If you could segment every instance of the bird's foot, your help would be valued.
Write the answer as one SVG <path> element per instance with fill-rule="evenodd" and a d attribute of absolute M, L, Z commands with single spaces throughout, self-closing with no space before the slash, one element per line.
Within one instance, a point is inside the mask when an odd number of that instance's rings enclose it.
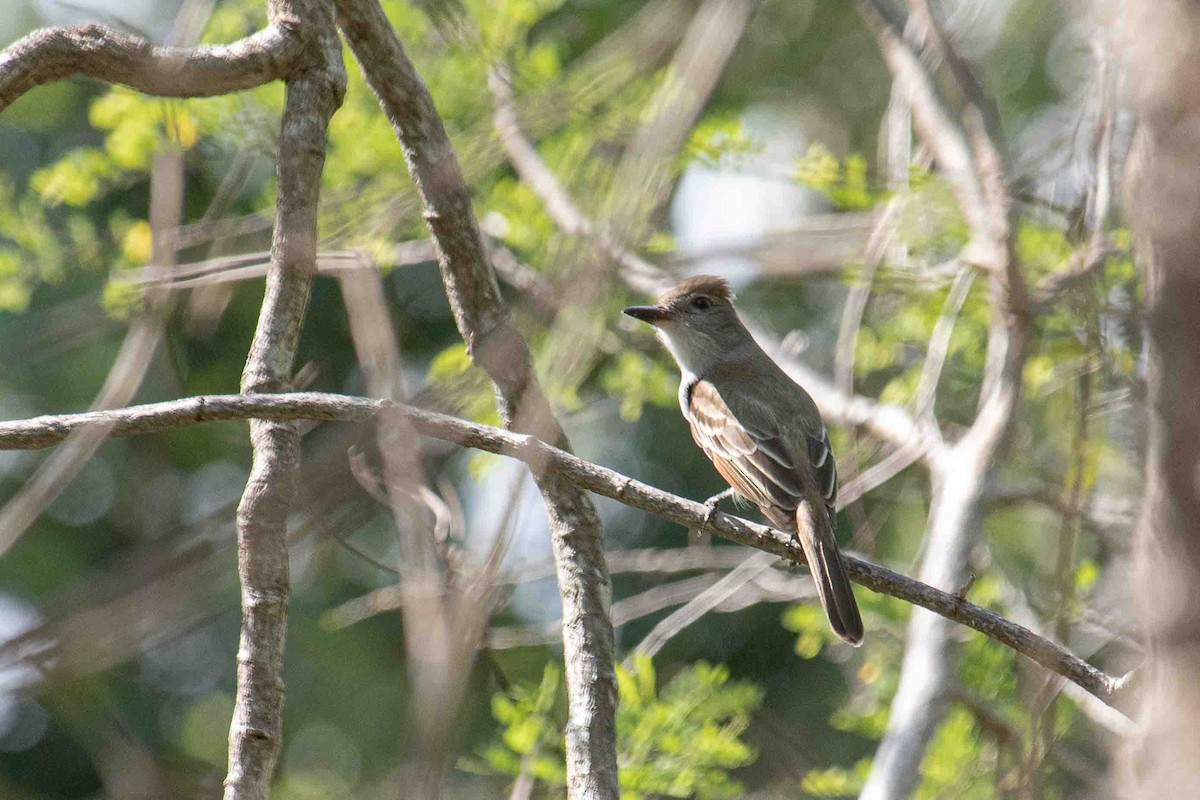
<path fill-rule="evenodd" d="M 736 493 L 732 487 L 708 498 L 704 503 L 706 510 L 704 521 L 698 533 L 703 536 L 707 527 L 716 511 L 720 502 L 726 499 L 730 499 L 734 497 Z"/>

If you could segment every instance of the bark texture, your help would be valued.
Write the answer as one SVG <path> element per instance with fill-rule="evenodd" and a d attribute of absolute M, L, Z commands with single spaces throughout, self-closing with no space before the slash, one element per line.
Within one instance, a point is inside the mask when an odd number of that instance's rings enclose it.
<path fill-rule="evenodd" d="M 332 7 L 321 0 L 277 0 L 270 5 L 272 24 L 301 32 L 303 50 L 295 70 L 288 75 L 279 146 L 277 210 L 264 301 L 242 379 L 242 391 L 247 394 L 289 390 L 292 368 L 314 274 L 318 240 L 317 212 L 328 122 L 343 98 L 345 75 Z M 225 784 L 225 800 L 266 800 L 281 746 L 284 687 L 282 673 L 290 586 L 286 528 L 299 466 L 299 433 L 293 422 L 274 420 L 251 421 L 252 470 L 237 513 L 239 574 L 243 616 L 239 647 L 236 703 L 229 736 L 229 766 Z"/>
<path fill-rule="evenodd" d="M 195 48 L 158 46 L 99 25 L 86 25 L 74 28 L 52 28 L 35 31 L 7 48 L 0 56 L 0 111 L 35 86 L 78 75 L 125 85 L 151 95 L 177 97 L 214 96 L 253 88 L 286 76 L 302 56 L 304 37 L 294 16 L 284 13 L 274 15 L 272 25 L 253 35 L 229 45 Z"/>

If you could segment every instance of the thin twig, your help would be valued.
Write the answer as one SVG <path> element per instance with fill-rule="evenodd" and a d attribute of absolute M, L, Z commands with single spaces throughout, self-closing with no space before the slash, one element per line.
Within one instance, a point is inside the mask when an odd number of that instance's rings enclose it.
<path fill-rule="evenodd" d="M 86 466 L 108 437 L 103 425 L 77 432 L 63 447 L 42 463 L 14 496 L 0 511 L 0 556 L 8 551 Z M 146 293 L 145 306 L 133 320 L 101 388 L 91 406 L 94 411 L 128 406 L 135 397 L 156 354 L 163 335 L 164 323 L 174 306 L 174 298 L 163 292 L 152 290 Z M 184 168 L 182 151 L 168 143 L 154 154 L 150 176 L 149 218 L 152 235 L 152 259 L 160 261 L 168 271 L 175 255 L 168 233 L 177 227 L 182 216 L 184 196 Z"/>

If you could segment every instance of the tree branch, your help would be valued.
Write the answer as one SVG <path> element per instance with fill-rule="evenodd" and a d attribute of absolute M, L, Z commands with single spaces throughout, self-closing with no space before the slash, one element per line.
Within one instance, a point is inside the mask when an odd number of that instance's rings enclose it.
<path fill-rule="evenodd" d="M 952 590 L 964 583 L 971 549 L 979 534 L 985 509 L 984 488 L 1005 445 L 1014 420 L 1028 346 L 1030 315 L 1028 292 L 1016 258 L 1012 230 L 1012 205 L 994 108 L 965 61 L 954 50 L 923 0 L 910 0 L 914 14 L 932 48 L 946 59 L 967 100 L 963 127 L 938 92 L 932 75 L 913 43 L 904 37 L 889 8 L 879 0 L 858 0 L 859 10 L 897 84 L 906 89 L 917 131 L 933 155 L 954 192 L 972 235 L 959 259 L 988 271 L 991 319 L 978 411 L 967 432 L 957 442 L 934 451 L 929 462 L 933 488 L 919 577 L 930 584 Z M 910 795 L 917 785 L 921 760 L 949 705 L 956 664 L 952 628 L 944 619 L 916 611 L 910 620 L 903 663 L 886 730 L 859 800 L 889 800 Z"/>
<path fill-rule="evenodd" d="M 0 111 L 34 87 L 77 75 L 128 86 L 149 95 L 176 97 L 214 96 L 250 89 L 287 76 L 299 62 L 304 49 L 302 18 L 285 11 L 272 15 L 272 24 L 257 33 L 229 45 L 189 48 L 158 46 L 99 25 L 88 25 L 72 28 L 52 28 L 36 31 L 12 44 L 0 54 Z"/>
<path fill-rule="evenodd" d="M 710 510 L 702 503 L 682 498 L 588 461 L 530 436 L 385 401 L 322 393 L 306 393 L 202 396 L 111 411 L 51 416 L 0 423 L 0 449 L 40 449 L 55 446 L 74 430 L 93 425 L 111 426 L 113 436 L 131 436 L 165 432 L 197 423 L 242 419 L 299 420 L 369 422 L 385 412 L 408 420 L 419 433 L 463 446 L 519 459 L 541 474 L 551 470 L 584 489 L 693 529 L 700 528 L 734 542 L 768 552 L 799 564 L 805 563 L 802 549 L 791 535 L 719 512 L 704 524 Z M 1108 703 L 1118 695 L 1118 680 L 1089 665 L 1059 645 L 966 600 L 847 553 L 845 559 L 850 579 L 869 589 L 915 604 L 980 632 L 1075 683 Z"/>
<path fill-rule="evenodd" d="M 299 467 L 299 433 L 295 425 L 281 420 L 258 420 L 251 422 L 252 468 L 237 514 L 239 570 L 243 614 L 238 659 L 237 697 L 229 738 L 229 768 L 225 783 L 225 800 L 266 800 L 281 746 L 283 693 L 282 668 L 290 588 L 287 528 Z M 242 392 L 248 395 L 289 389 L 295 354 L 316 268 L 318 200 L 327 144 L 327 124 L 342 101 L 346 79 L 332 9 L 320 0 L 278 0 L 270 6 L 275 25 L 302 23 L 306 34 L 305 63 L 288 78 L 279 144 L 277 209 L 266 292 L 242 378 Z"/>
<path fill-rule="evenodd" d="M 339 25 L 401 143 L 425 210 L 425 218 L 436 245 L 439 266 L 456 322 L 472 359 L 488 373 L 496 387 L 505 425 L 569 448 L 567 439 L 538 383 L 527 344 L 510 321 L 495 280 L 454 150 L 424 82 L 410 63 L 377 0 L 338 0 Z M 574 800 L 616 800 L 619 792 L 616 753 L 616 685 L 610 612 L 611 586 L 604 559 L 600 521 L 590 497 L 550 463 L 533 469 L 551 521 L 552 541 L 563 605 L 563 638 L 569 705 L 566 741 L 568 795 Z"/>
<path fill-rule="evenodd" d="M 969 141 L 964 131 L 942 102 L 932 78 L 912 44 L 904 37 L 891 13 L 876 0 L 858 0 L 859 12 L 868 28 L 876 37 L 879 50 L 898 85 L 904 90 L 910 105 L 914 124 L 922 138 L 928 145 L 951 186 L 973 233 L 987 229 L 988 205 L 975 166 Z M 993 250 L 992 241 L 973 242 L 978 250 L 969 261 L 990 267 L 995 263 L 997 255 Z"/>

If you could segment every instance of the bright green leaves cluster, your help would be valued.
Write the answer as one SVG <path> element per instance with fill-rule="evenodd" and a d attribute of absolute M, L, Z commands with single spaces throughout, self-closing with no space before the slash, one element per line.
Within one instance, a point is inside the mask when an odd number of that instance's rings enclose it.
<path fill-rule="evenodd" d="M 545 666 L 541 681 L 537 685 L 519 684 L 507 691 L 495 694 L 491 702 L 492 715 L 500 725 L 499 740 L 490 744 L 475 758 L 464 758 L 460 766 L 472 772 L 516 776 L 524 773 L 549 786 L 564 786 L 566 781 L 565 756 L 560 696 L 561 673 L 558 666 L 552 662 Z"/>
<path fill-rule="evenodd" d="M 742 157 L 760 151 L 761 147 L 745 130 L 740 117 L 728 114 L 714 114 L 700 121 L 693 129 L 683 151 L 684 165 L 694 162 L 713 167 L 739 163 Z"/>
<path fill-rule="evenodd" d="M 676 400 L 676 380 L 673 374 L 667 370 L 661 361 L 653 360 L 636 351 L 627 350 L 619 353 L 611 363 L 605 367 L 601 374 L 601 385 L 610 395 L 619 398 L 621 403 L 621 418 L 631 422 L 636 421 L 640 418 L 646 403 L 661 406 L 669 406 Z"/>
<path fill-rule="evenodd" d="M 30 185 L 45 204 L 83 207 L 112 191 L 145 179 L 156 151 L 166 146 L 176 147 L 186 152 L 194 148 L 204 138 L 243 142 L 247 141 L 246 123 L 251 115 L 240 112 L 254 107 L 250 97 L 233 96 L 185 101 L 150 97 L 116 85 L 94 100 L 89 110 L 88 120 L 94 129 L 105 133 L 103 147 L 83 147 L 68 152 L 58 161 L 34 173 Z M 264 87 L 254 93 L 260 100 L 278 92 L 277 88 Z M 269 116 L 264 110 L 260 116 L 263 121 Z"/>
<path fill-rule="evenodd" d="M 33 195 L 18 196 L 11 183 L 0 178 L 0 311 L 18 312 L 27 309 L 33 290 L 41 283 L 57 284 L 63 280 L 71 269 L 95 270 L 100 266 L 104 240 L 88 216 L 75 212 L 54 213 L 47 209 Z"/>
<path fill-rule="evenodd" d="M 850 769 L 835 767 L 808 770 L 801 782 L 801 788 L 808 796 L 823 798 L 856 797 L 860 794 L 870 770 L 870 759 L 862 759 Z"/>
<path fill-rule="evenodd" d="M 677 673 L 660 692 L 656 691 L 656 676 L 649 657 L 635 656 L 631 667 L 618 669 L 620 705 L 618 712 L 618 738 L 623 800 L 635 800 L 657 796 L 694 798 L 704 800 L 741 797 L 743 787 L 729 776 L 728 771 L 754 762 L 756 752 L 740 738 L 749 723 L 749 713 L 761 703 L 761 690 L 749 683 L 731 681 L 727 667 L 700 662 Z"/>
<path fill-rule="evenodd" d="M 434 357 L 429 369 L 427 379 L 431 387 L 441 399 L 450 403 L 463 417 L 482 424 L 498 425 L 500 421 L 494 395 L 491 389 L 491 383 L 484 371 L 474 365 L 464 344 L 458 343 L 450 346 Z"/>
<path fill-rule="evenodd" d="M 870 209 L 882 199 L 882 195 L 870 187 L 867 162 L 861 155 L 853 154 L 840 161 L 824 144 L 816 142 L 811 144 L 807 152 L 794 163 L 792 175 L 796 181 L 826 195 L 834 205 L 842 209 L 855 211 Z"/>
<path fill-rule="evenodd" d="M 917 800 L 932 800 L 948 796 L 970 800 L 991 800 L 996 797 L 996 775 L 998 751 L 995 743 L 983 735 L 971 713 L 959 706 L 954 706 L 948 713 L 930 744 L 920 768 L 922 782 L 913 797 Z"/>
<path fill-rule="evenodd" d="M 742 740 L 751 712 L 761 703 L 762 691 L 750 683 L 731 681 L 727 668 L 701 662 L 682 669 L 660 691 L 654 666 L 648 657 L 637 655 L 629 666 L 617 666 L 618 694 L 618 754 L 622 800 L 641 800 L 654 797 L 694 798 L 698 800 L 722 800 L 744 796 L 743 786 L 730 776 L 730 770 L 753 763 L 757 753 Z M 493 715 L 502 726 L 497 740 L 485 748 L 477 758 L 465 760 L 462 766 L 476 772 L 514 776 L 527 773 L 549 787 L 565 786 L 563 739 L 564 708 L 558 667 L 549 663 L 538 686 L 520 685 L 493 698 Z"/>
<path fill-rule="evenodd" d="M 31 186 L 47 205 L 65 204 L 76 207 L 84 206 L 99 195 L 105 183 L 114 173 L 113 167 L 102 151 L 94 148 L 81 148 L 70 152 L 54 164 L 37 171 L 31 178 Z"/>

